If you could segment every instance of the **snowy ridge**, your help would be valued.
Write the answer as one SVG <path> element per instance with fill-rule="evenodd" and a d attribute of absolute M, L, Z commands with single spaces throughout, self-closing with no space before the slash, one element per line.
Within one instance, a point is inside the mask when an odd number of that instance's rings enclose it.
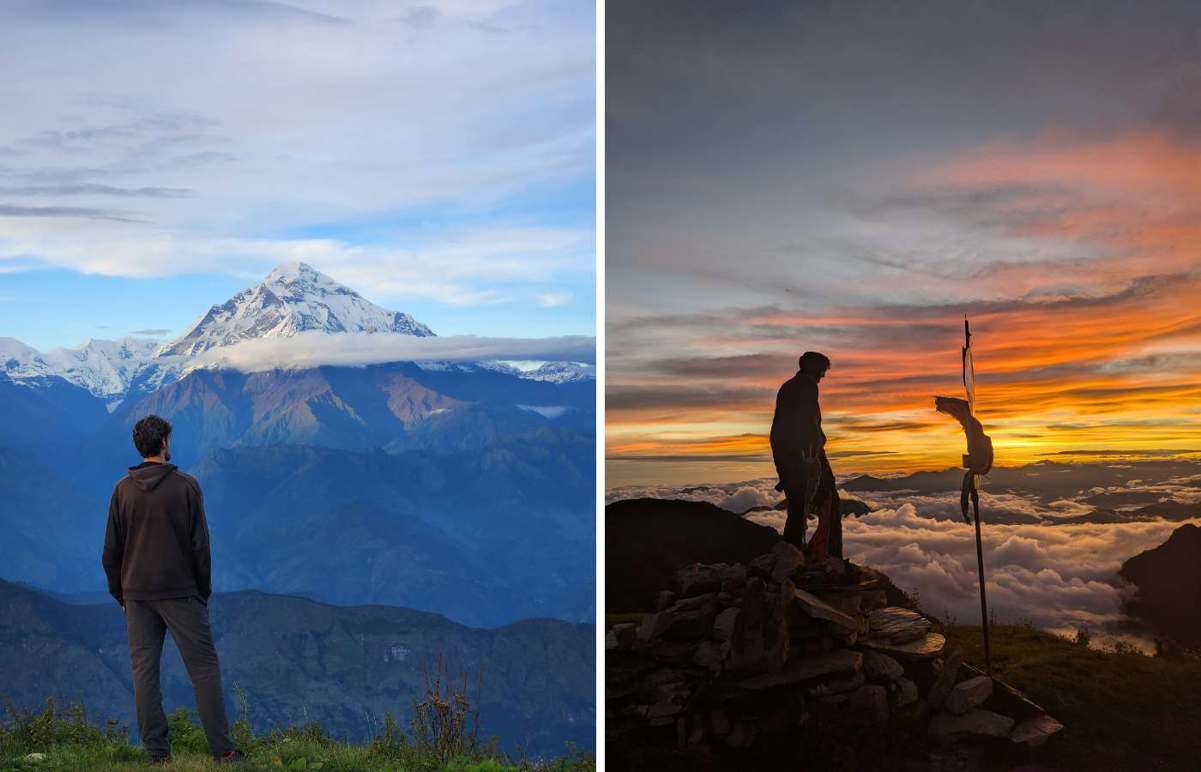
<path fill-rule="evenodd" d="M 495 372 L 527 379 L 557 383 L 578 382 L 595 378 L 595 365 L 580 362 L 516 361 L 490 360 L 471 362 L 430 360 L 415 363 L 422 369 L 432 371 L 477 372 L 482 371 Z"/>
<path fill-rule="evenodd" d="M 136 373 L 152 358 L 161 342 L 151 339 L 126 337 L 116 341 L 90 339 L 77 347 L 55 349 L 44 354 L 11 338 L 0 339 L 0 369 L 16 381 L 48 376 L 57 376 L 86 389 L 96 396 L 111 400 L 122 398 Z"/>

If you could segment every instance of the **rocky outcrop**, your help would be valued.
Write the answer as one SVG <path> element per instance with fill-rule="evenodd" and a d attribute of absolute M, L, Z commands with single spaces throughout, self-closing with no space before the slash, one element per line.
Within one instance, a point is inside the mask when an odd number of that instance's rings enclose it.
<path fill-rule="evenodd" d="M 984 742 L 1039 744 L 1063 727 L 1015 690 L 962 663 L 962 652 L 951 650 L 930 619 L 912 610 L 888 605 L 887 577 L 836 558 L 819 565 L 806 564 L 803 554 L 787 543 L 777 541 L 770 551 L 743 564 L 695 564 L 679 569 L 674 587 L 661 591 L 657 610 L 609 630 L 606 639 L 606 742 L 613 769 L 721 768 L 731 766 L 805 764 L 809 767 L 871 768 L 902 759 L 921 760 L 949 744 Z"/>
<path fill-rule="evenodd" d="M 1137 591 L 1126 603 L 1127 613 L 1145 623 L 1157 633 L 1187 647 L 1201 647 L 1201 616 L 1196 612 L 1201 603 L 1201 528 L 1191 523 L 1178 527 L 1164 544 L 1125 560 L 1119 572 L 1121 577 L 1135 585 Z"/>

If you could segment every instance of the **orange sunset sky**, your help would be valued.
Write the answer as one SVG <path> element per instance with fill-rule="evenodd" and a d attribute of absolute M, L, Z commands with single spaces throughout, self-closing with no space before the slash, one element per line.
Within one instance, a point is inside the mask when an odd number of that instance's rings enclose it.
<path fill-rule="evenodd" d="M 1201 77 L 1194 46 L 1163 17 L 1130 31 L 1119 14 L 1101 14 L 1087 39 L 1075 34 L 1072 15 L 991 17 L 984 11 L 926 19 L 845 10 L 793 11 L 713 25 L 714 19 L 677 20 L 660 44 L 632 44 L 625 59 L 609 55 L 608 225 L 607 428 L 608 484 L 722 482 L 773 474 L 766 437 L 776 390 L 805 349 L 823 350 L 834 362 L 821 388 L 828 447 L 836 472 L 895 472 L 956 466 L 964 444 L 958 424 L 933 410 L 934 394 L 962 395 L 959 352 L 964 315 L 971 317 L 977 376 L 977 412 L 994 441 L 999 466 L 1095 455 L 1186 455 L 1201 449 L 1201 99 Z"/>

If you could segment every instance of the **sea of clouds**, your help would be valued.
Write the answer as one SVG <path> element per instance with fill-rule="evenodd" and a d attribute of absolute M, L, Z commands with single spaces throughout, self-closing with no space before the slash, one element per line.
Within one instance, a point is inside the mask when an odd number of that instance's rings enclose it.
<path fill-rule="evenodd" d="M 290 337 L 249 339 L 233 345 L 216 347 L 198 355 L 190 364 L 195 367 L 217 366 L 251 372 L 274 369 L 307 368 L 323 365 L 356 366 L 401 361 L 440 361 L 530 360 L 554 362 L 578 362 L 590 364 L 595 363 L 595 338 L 588 336 L 567 336 L 540 338 L 504 338 L 465 335 L 429 337 L 384 333 L 349 333 L 333 334 L 317 331 L 306 331 Z"/>
<path fill-rule="evenodd" d="M 1062 522 L 1063 517 L 1087 515 L 1094 507 L 1071 498 L 1045 502 L 1035 495 L 1012 491 L 992 493 L 985 489 L 981 495 L 982 531 L 990 612 L 998 622 L 1029 622 L 1039 627 L 1069 634 L 1082 625 L 1103 636 L 1100 640 L 1126 639 L 1122 602 L 1134 589 L 1116 575 L 1124 560 L 1163 543 L 1185 521 L 1161 519 L 1114 523 Z M 977 624 L 980 614 L 974 528 L 965 522 L 960 512 L 958 490 L 939 495 L 914 491 L 841 491 L 844 498 L 862 500 L 873 509 L 869 514 L 843 518 L 844 554 L 854 562 L 884 571 L 899 587 L 915 595 L 924 611 L 949 621 Z M 607 501 L 647 496 L 709 502 L 745 516 L 749 520 L 782 531 L 786 514 L 774 508 L 749 512 L 753 507 L 774 507 L 783 497 L 774 490 L 775 479 L 760 479 L 725 485 L 615 488 L 608 492 Z M 1165 500 L 1196 500 L 1199 476 L 1154 481 L 1132 480 L 1123 492 L 1159 492 Z"/>

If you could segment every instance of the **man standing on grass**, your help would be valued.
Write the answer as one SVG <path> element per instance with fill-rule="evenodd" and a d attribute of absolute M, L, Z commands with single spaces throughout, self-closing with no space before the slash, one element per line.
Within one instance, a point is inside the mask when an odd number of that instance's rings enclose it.
<path fill-rule="evenodd" d="M 805 548 L 806 517 L 811 512 L 818 516 L 818 524 L 807 550 L 808 557 L 823 560 L 828 556 L 842 557 L 842 543 L 840 504 L 833 473 L 825 452 L 826 439 L 822 427 L 818 385 L 830 367 L 830 359 L 823 354 L 811 351 L 803 353 L 798 362 L 798 372 L 779 388 L 770 436 L 770 442 L 780 482 L 775 488 L 785 492 L 787 504 L 787 519 L 782 537 L 799 549 Z"/>
<path fill-rule="evenodd" d="M 207 604 L 211 591 L 209 537 L 199 482 L 169 463 L 171 424 L 154 414 L 137 421 L 132 439 L 143 460 L 117 482 L 110 501 L 102 561 L 110 591 L 126 614 L 138 727 L 142 742 L 153 763 L 170 762 L 168 727 L 160 692 L 160 663 L 165 632 L 169 630 L 185 664 L 195 692 L 199 714 L 211 751 L 218 761 L 238 761 L 243 755 L 232 746 L 224 705 L 219 665 L 209 622 Z"/>

